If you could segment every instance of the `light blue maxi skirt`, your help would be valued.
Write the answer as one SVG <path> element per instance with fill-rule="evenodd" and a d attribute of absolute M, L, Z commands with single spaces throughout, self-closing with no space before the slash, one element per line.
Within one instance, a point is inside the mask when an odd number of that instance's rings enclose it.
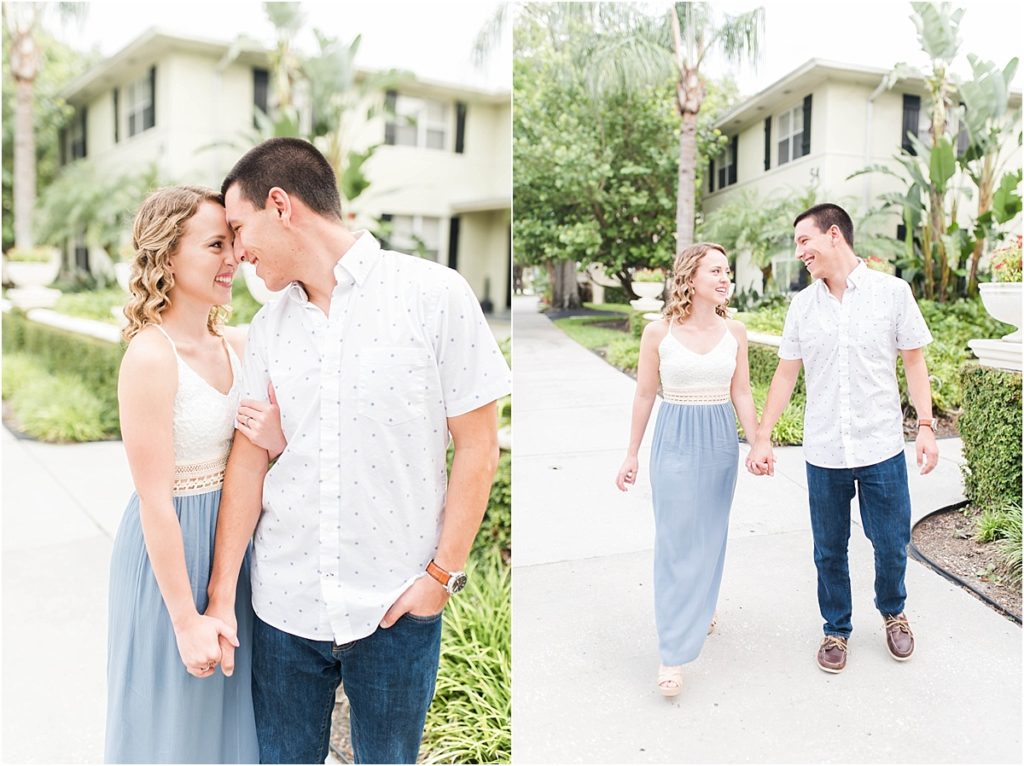
<path fill-rule="evenodd" d="M 653 439 L 650 470 L 655 518 L 654 583 L 656 623 L 662 664 L 677 665 L 692 661 L 699 656 L 716 606 L 724 564 L 729 516 L 737 478 L 738 442 L 734 410 L 731 403 L 711 404 L 681 404 L 661 402 Z"/>
<path fill-rule="evenodd" d="M 113 546 L 109 588 L 106 743 L 104 761 L 110 763 L 257 763 L 259 759 L 251 693 L 251 654 L 253 619 L 247 554 L 238 583 L 236 606 L 240 647 L 236 650 L 234 675 L 227 679 L 219 669 L 211 676 L 200 680 L 188 674 L 180 659 L 170 618 L 151 567 L 141 528 L 138 497 L 133 494 L 122 518 Z M 172 498 L 182 529 L 187 570 L 197 608 L 201 614 L 207 606 L 207 592 L 221 491 L 216 490 L 202 494 Z"/>

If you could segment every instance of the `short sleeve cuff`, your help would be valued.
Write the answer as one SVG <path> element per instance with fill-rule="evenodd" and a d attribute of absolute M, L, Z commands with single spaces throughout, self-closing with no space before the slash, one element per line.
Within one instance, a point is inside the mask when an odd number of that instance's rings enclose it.
<path fill-rule="evenodd" d="M 448 418 L 455 417 L 465 414 L 499 399 L 511 393 L 511 384 L 509 378 L 480 387 L 467 396 L 463 396 L 445 403 L 445 411 Z"/>

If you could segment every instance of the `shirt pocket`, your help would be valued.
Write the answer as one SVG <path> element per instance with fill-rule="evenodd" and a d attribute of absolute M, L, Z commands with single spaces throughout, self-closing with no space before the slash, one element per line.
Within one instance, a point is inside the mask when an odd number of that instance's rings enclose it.
<path fill-rule="evenodd" d="M 378 347 L 361 351 L 357 396 L 357 408 L 359 414 L 384 425 L 398 425 L 423 416 L 425 412 L 425 393 L 428 370 L 427 352 L 423 349 L 406 347 Z"/>

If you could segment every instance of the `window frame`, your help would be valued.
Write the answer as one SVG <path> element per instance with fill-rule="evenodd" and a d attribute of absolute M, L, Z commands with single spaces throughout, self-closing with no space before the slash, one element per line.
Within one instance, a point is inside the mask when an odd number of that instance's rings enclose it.
<path fill-rule="evenodd" d="M 396 92 L 394 96 L 393 113 L 388 115 L 385 126 L 385 142 L 389 145 L 440 151 L 454 151 L 460 148 L 452 145 L 454 140 L 452 120 L 453 103 L 429 98 Z M 441 146 L 428 146 L 428 137 L 431 131 L 442 133 Z M 415 142 L 400 140 L 410 127 L 415 128 Z M 441 116 L 436 119 L 430 119 L 430 106 L 441 107 Z"/>
<path fill-rule="evenodd" d="M 804 104 L 803 100 L 792 107 L 784 110 L 774 115 L 773 119 L 776 129 L 777 135 L 774 141 L 774 157 L 776 161 L 774 167 L 778 167 L 806 156 L 805 154 L 795 154 L 794 147 L 802 153 L 804 126 Z M 788 117 L 789 123 L 789 132 L 783 133 L 782 126 L 782 117 Z M 783 142 L 787 142 L 787 156 L 784 160 L 780 155 Z"/>

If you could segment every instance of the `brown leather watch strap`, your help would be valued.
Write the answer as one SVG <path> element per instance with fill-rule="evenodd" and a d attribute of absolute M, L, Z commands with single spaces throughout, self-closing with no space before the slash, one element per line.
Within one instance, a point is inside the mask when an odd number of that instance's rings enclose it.
<path fill-rule="evenodd" d="M 439 566 L 432 560 L 426 565 L 426 571 L 429 575 L 447 589 L 451 574 Z"/>
<path fill-rule="evenodd" d="M 918 420 L 918 428 L 924 426 L 930 428 L 934 433 L 934 418 L 922 418 Z"/>

